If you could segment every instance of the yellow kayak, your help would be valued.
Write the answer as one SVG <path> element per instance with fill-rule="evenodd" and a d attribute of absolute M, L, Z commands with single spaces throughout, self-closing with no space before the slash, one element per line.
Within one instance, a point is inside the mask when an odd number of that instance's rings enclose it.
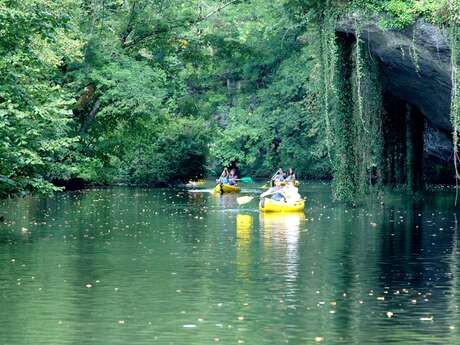
<path fill-rule="evenodd" d="M 260 212 L 298 212 L 304 210 L 305 200 L 301 199 L 293 203 L 287 203 L 284 201 L 277 201 L 270 198 L 264 198 L 260 201 L 259 208 Z"/>
<path fill-rule="evenodd" d="M 238 193 L 240 192 L 240 188 L 239 187 L 227 184 L 218 184 L 213 190 L 214 193 Z"/>

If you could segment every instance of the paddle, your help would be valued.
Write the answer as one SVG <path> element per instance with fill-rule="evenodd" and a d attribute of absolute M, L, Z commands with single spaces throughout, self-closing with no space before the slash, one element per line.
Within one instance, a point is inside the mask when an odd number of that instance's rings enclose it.
<path fill-rule="evenodd" d="M 246 204 L 250 202 L 254 199 L 254 197 L 248 196 L 242 196 L 244 197 L 239 197 L 236 199 L 239 206 L 240 205 Z"/>
<path fill-rule="evenodd" d="M 282 172 L 282 170 L 280 167 L 271 178 L 269 182 L 271 182 L 275 177 L 277 175 L 281 172 Z"/>
<path fill-rule="evenodd" d="M 237 199 L 237 203 L 240 205 L 246 204 L 250 202 L 254 199 L 254 197 L 248 196 L 244 196 L 242 197 L 238 197 Z M 277 191 L 274 191 L 265 195 L 264 195 L 263 199 L 264 198 L 271 195 L 278 193 L 280 193 L 280 190 L 275 190 Z M 284 196 L 285 200 L 287 199 Z"/>
<path fill-rule="evenodd" d="M 281 172 L 282 172 L 282 170 L 280 167 L 275 173 L 270 179 L 270 180 L 265 183 L 260 187 L 263 188 L 269 188 L 271 187 L 271 183 L 276 176 Z"/>
<path fill-rule="evenodd" d="M 227 167 L 226 169 L 225 167 L 221 174 L 219 178 L 219 179 L 216 180 L 220 180 L 220 179 L 225 172 L 229 173 L 228 172 Z"/>
<path fill-rule="evenodd" d="M 235 179 L 239 181 L 240 181 L 244 183 L 252 183 L 254 182 L 252 178 L 250 177 L 243 177 L 239 179 Z"/>

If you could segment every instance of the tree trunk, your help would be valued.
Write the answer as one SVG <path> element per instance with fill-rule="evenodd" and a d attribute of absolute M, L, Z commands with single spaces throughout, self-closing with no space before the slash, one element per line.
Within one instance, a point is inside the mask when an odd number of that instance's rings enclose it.
<path fill-rule="evenodd" d="M 85 116 L 85 118 L 81 124 L 81 126 L 79 132 L 80 136 L 86 133 L 86 132 L 90 125 L 94 120 L 99 109 L 101 104 L 101 102 L 98 98 L 94 104 L 90 112 L 86 118 Z"/>

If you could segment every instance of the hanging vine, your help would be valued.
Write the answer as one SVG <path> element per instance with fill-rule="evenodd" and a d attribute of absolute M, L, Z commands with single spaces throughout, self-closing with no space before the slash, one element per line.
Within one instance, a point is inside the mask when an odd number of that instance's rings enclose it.
<path fill-rule="evenodd" d="M 380 184 L 381 180 L 383 163 L 382 157 L 383 153 L 383 144 L 382 121 L 383 111 L 382 90 L 378 65 L 372 58 L 371 54 L 365 50 L 362 42 L 357 40 L 354 46 L 354 59 L 353 64 L 355 71 L 355 77 L 352 81 L 353 97 L 355 137 L 355 160 L 354 165 L 356 170 L 355 175 L 359 193 L 363 193 L 368 192 L 371 185 Z"/>
<path fill-rule="evenodd" d="M 349 67 L 343 59 L 343 48 L 338 44 L 336 32 L 338 14 L 333 6 L 329 6 L 329 1 L 326 2 L 321 9 L 322 17 L 320 22 L 322 79 L 324 87 L 324 91 L 322 97 L 324 120 L 326 127 L 326 135 L 328 143 L 328 151 L 334 177 L 333 189 L 335 198 L 340 200 L 351 201 L 355 194 L 355 182 L 353 170 L 353 164 L 354 158 L 352 140 L 354 132 L 351 125 L 352 120 L 349 109 L 344 103 L 349 101 L 350 95 L 348 91 L 344 91 L 344 79 L 342 75 L 343 69 Z"/>
<path fill-rule="evenodd" d="M 383 168 L 383 132 L 382 127 L 383 109 L 382 90 L 378 62 L 373 60 L 370 52 L 366 50 L 362 35 L 362 18 L 366 18 L 357 7 L 350 7 L 348 17 L 354 18 L 355 38 L 348 34 L 336 32 L 337 25 L 344 12 L 338 13 L 337 9 L 327 1 L 321 7 L 321 19 L 319 23 L 320 43 L 320 59 L 322 75 L 322 88 L 323 92 L 320 96 L 322 113 L 325 125 L 329 157 L 331 161 L 333 173 L 333 187 L 334 197 L 339 200 L 355 203 L 359 196 L 369 191 L 371 185 L 380 184 L 382 180 Z"/>
<path fill-rule="evenodd" d="M 322 80 L 324 88 L 321 99 L 326 132 L 326 144 L 328 152 L 328 156 L 332 166 L 334 166 L 332 148 L 334 145 L 334 138 L 332 132 L 331 118 L 334 112 L 334 103 L 337 93 L 335 76 L 337 61 L 337 45 L 335 41 L 335 33 L 336 17 L 330 8 L 328 0 L 325 7 L 320 10 L 322 19 L 319 24 L 320 40 L 320 58 L 322 74 Z"/>
<path fill-rule="evenodd" d="M 416 27 L 414 24 L 413 29 L 412 38 L 410 47 L 409 48 L 409 55 L 411 59 L 414 64 L 417 75 L 420 76 L 420 68 L 418 59 L 418 55 L 416 45 Z"/>
<path fill-rule="evenodd" d="M 452 134 L 453 146 L 453 157 L 455 173 L 456 191 L 455 202 L 455 206 L 457 206 L 459 190 L 460 172 L 459 174 L 460 160 L 459 154 L 460 134 L 460 75 L 458 70 L 459 66 L 460 30 L 459 23 L 460 25 L 460 1 L 456 0 L 449 0 L 449 8 L 448 6 L 449 19 L 448 26 L 450 43 L 451 57 L 451 82 L 452 86 L 451 93 L 451 121 L 453 130 Z"/>
<path fill-rule="evenodd" d="M 364 131 L 368 132 L 366 128 L 366 124 L 363 117 L 363 103 L 362 92 L 361 87 L 362 89 L 363 66 L 360 49 L 361 47 L 361 27 L 359 22 L 355 16 L 355 31 L 356 43 L 355 56 L 356 84 L 356 88 L 357 100 L 358 112 L 360 120 L 361 120 Z"/>
<path fill-rule="evenodd" d="M 451 100 L 451 119 L 453 130 L 453 142 L 454 164 L 456 179 L 456 191 L 455 204 L 457 206 L 460 175 L 459 171 L 460 163 L 459 151 L 460 135 L 460 77 L 458 69 L 459 59 L 460 33 L 459 27 L 455 25 L 451 25 L 450 30 L 451 65 L 451 79 L 452 83 Z"/>

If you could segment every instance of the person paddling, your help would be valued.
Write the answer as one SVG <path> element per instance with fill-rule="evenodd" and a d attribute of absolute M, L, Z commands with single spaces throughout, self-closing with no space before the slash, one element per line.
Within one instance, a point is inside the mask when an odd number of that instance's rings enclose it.
<path fill-rule="evenodd" d="M 229 182 L 229 175 L 227 167 L 226 169 L 225 167 L 220 177 L 216 181 L 216 183 L 223 184 L 228 184 Z"/>
<path fill-rule="evenodd" d="M 271 185 L 272 187 L 275 186 L 275 181 L 278 180 L 281 182 L 285 181 L 284 180 L 284 173 L 282 169 L 283 168 L 279 168 L 275 173 L 271 179 Z"/>
<path fill-rule="evenodd" d="M 295 183 L 296 179 L 296 177 L 295 173 L 294 173 L 292 168 L 289 168 L 287 173 L 286 182 L 290 182 L 291 181 Z"/>
<path fill-rule="evenodd" d="M 236 173 L 236 169 L 234 168 L 233 167 L 230 171 L 228 178 L 229 184 L 233 186 L 236 186 L 237 184 L 238 177 Z"/>
<path fill-rule="evenodd" d="M 301 199 L 301 195 L 298 193 L 298 189 L 295 185 L 295 180 L 287 181 L 287 185 L 283 188 L 283 193 L 285 197 L 285 201 L 288 203 L 294 203 Z"/>
<path fill-rule="evenodd" d="M 285 200 L 285 196 L 283 192 L 283 189 L 282 182 L 281 178 L 276 178 L 274 181 L 274 186 L 270 188 L 265 192 L 260 195 L 261 198 L 271 195 L 271 199 L 278 201 Z"/>

